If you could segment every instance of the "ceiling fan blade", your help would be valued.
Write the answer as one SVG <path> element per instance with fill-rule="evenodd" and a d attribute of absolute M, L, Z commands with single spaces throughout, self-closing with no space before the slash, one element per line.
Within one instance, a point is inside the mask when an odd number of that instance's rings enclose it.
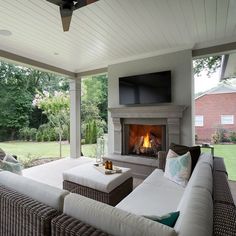
<path fill-rule="evenodd" d="M 53 4 L 60 6 L 60 5 L 62 1 L 60 0 L 45 0 Z"/>
<path fill-rule="evenodd" d="M 77 9 L 85 6 L 93 3 L 99 0 L 81 0 L 77 1 L 77 2 L 74 7 L 74 11 L 75 10 Z"/>
<path fill-rule="evenodd" d="M 67 31 L 69 31 L 71 21 L 73 12 L 73 10 L 67 9 L 60 9 L 61 18 L 62 20 L 62 24 L 64 32 Z"/>

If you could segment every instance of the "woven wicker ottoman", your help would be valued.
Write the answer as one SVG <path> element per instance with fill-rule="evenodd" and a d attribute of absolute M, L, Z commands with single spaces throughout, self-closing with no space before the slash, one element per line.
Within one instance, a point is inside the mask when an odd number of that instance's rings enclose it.
<path fill-rule="evenodd" d="M 133 179 L 129 168 L 121 168 L 123 173 L 119 173 L 108 175 L 106 175 L 97 170 L 92 163 L 89 163 L 75 167 L 64 172 L 63 173 L 63 189 L 67 190 L 71 192 L 80 194 L 98 201 L 106 203 L 110 205 L 115 206 L 133 190 Z"/>

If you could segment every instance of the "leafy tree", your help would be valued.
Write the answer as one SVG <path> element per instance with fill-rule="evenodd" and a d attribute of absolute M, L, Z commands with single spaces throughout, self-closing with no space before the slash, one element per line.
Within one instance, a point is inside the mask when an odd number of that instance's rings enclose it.
<path fill-rule="evenodd" d="M 97 129 L 96 122 L 97 121 L 93 120 L 91 130 L 91 135 L 92 133 L 91 138 L 91 143 L 96 143 L 97 141 Z"/>
<path fill-rule="evenodd" d="M 42 92 L 46 90 L 50 92 L 57 90 L 58 91 L 64 91 L 68 90 L 69 85 L 68 81 L 64 77 L 50 73 L 7 63 L 0 61 L 0 94 L 1 92 L 0 108 L 2 112 L 0 114 L 0 138 L 4 138 L 7 140 L 9 136 L 13 139 L 17 137 L 17 134 L 20 129 L 28 126 L 34 128 L 38 128 L 42 124 L 48 121 L 46 116 L 42 114 L 42 110 L 33 107 L 32 104 L 35 95 L 38 91 Z"/>
<path fill-rule="evenodd" d="M 81 112 L 82 134 L 82 136 L 86 138 L 87 130 L 87 124 L 88 124 L 94 120 L 96 121 L 97 131 L 97 136 L 101 135 L 105 132 L 107 132 L 107 92 L 108 92 L 107 87 L 107 75 L 105 74 L 106 75 L 102 75 L 85 78 L 82 81 L 82 91 Z"/>
<path fill-rule="evenodd" d="M 26 82 L 25 84 L 26 76 L 25 69 L 20 67 L 14 66 L 10 64 L 0 62 L 0 92 L 1 96 L 0 103 L 1 114 L 0 117 L 0 130 L 6 130 L 6 134 L 10 135 L 11 139 L 14 139 L 16 134 L 18 130 L 26 126 L 28 126 L 30 113 L 32 112 L 32 101 L 33 97 L 31 93 L 28 89 Z"/>
<path fill-rule="evenodd" d="M 207 75 L 209 76 L 217 70 L 221 65 L 221 56 L 210 56 L 212 57 L 208 57 L 196 59 L 193 62 L 193 70 L 194 74 L 198 76 L 203 70 L 207 71 Z"/>
<path fill-rule="evenodd" d="M 44 92 L 44 94 L 40 94 L 36 95 L 34 102 L 35 105 L 42 109 L 45 114 L 46 114 L 49 121 L 49 124 L 54 128 L 57 133 L 59 138 L 60 150 L 60 159 L 62 156 L 62 137 L 65 130 L 69 131 L 69 121 L 70 123 L 69 114 L 69 95 L 65 93 L 59 92 L 55 92 L 53 96 L 48 93 Z"/>

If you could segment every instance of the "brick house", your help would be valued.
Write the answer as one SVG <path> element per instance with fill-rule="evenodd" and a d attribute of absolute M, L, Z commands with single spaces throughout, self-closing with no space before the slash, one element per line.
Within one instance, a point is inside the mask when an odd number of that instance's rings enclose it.
<path fill-rule="evenodd" d="M 218 128 L 223 128 L 229 131 L 236 131 L 236 87 L 231 86 L 223 84 L 215 88 L 214 88 L 195 98 L 195 132 L 197 136 L 197 140 L 200 142 L 210 142 L 212 136 Z"/>

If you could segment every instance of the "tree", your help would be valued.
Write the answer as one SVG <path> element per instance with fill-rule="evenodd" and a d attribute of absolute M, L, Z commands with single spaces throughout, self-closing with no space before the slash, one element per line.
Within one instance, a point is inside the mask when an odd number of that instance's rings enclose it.
<path fill-rule="evenodd" d="M 28 126 L 30 113 L 32 112 L 32 103 L 33 97 L 31 93 L 28 89 L 26 82 L 26 76 L 25 69 L 20 67 L 14 66 L 10 64 L 0 62 L 0 95 L 1 93 L 0 106 L 1 113 L 0 118 L 0 130 L 4 130 L 6 139 L 7 139 L 9 135 L 11 139 L 14 139 L 16 134 L 18 130 L 26 126 Z"/>
<path fill-rule="evenodd" d="M 47 117 L 43 115 L 41 110 L 32 106 L 32 102 L 36 93 L 38 92 L 42 92 L 46 90 L 52 93 L 56 90 L 59 91 L 68 91 L 69 84 L 65 77 L 46 72 L 7 63 L 0 61 L 0 95 L 1 93 L 0 108 L 1 111 L 0 116 L 0 138 L 4 138 L 8 141 L 9 137 L 12 139 L 16 138 L 19 130 L 25 127 L 38 128 L 42 124 L 48 122 Z"/>
<path fill-rule="evenodd" d="M 62 156 L 62 136 L 65 131 L 69 132 L 69 125 L 70 121 L 69 116 L 69 97 L 68 93 L 56 92 L 55 91 L 54 96 L 50 95 L 47 91 L 42 94 L 37 94 L 35 97 L 34 104 L 44 111 L 43 112 L 47 115 L 47 117 L 50 125 L 54 128 L 57 133 L 59 138 L 60 152 L 60 159 Z"/>
<path fill-rule="evenodd" d="M 86 142 L 87 142 L 86 136 L 87 134 L 88 124 L 94 120 L 96 121 L 97 136 L 101 136 L 104 132 L 107 132 L 107 95 L 108 91 L 107 86 L 107 76 L 105 73 L 104 75 L 94 76 L 82 79 L 82 92 L 81 113 L 82 133 L 82 137 L 84 137 Z"/>
<path fill-rule="evenodd" d="M 194 74 L 198 76 L 203 70 L 207 71 L 207 75 L 209 76 L 217 70 L 221 65 L 221 56 L 210 56 L 212 57 L 208 57 L 196 59 L 193 62 L 193 70 Z"/>

